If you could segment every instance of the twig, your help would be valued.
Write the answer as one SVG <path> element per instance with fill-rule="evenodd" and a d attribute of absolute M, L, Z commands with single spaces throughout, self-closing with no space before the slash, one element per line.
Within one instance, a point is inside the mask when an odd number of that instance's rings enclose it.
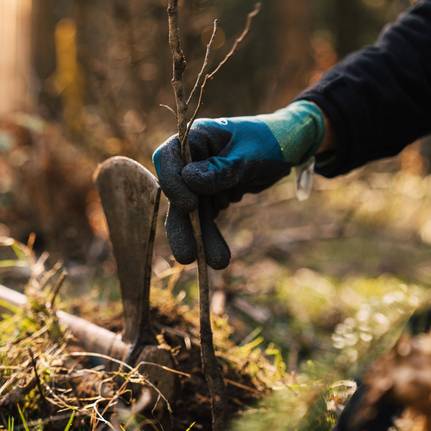
<path fill-rule="evenodd" d="M 39 283 L 41 291 L 42 290 L 43 290 L 49 286 L 49 284 L 56 275 L 62 271 L 63 266 L 62 262 L 58 262 L 48 271 L 47 271 L 43 274 Z"/>
<path fill-rule="evenodd" d="M 257 3 L 253 11 L 248 14 L 245 27 L 241 34 L 235 41 L 231 49 L 220 63 L 211 73 L 207 73 L 209 58 L 217 30 L 217 20 L 214 21 L 212 34 L 207 46 L 203 64 L 188 99 L 186 100 L 183 77 L 186 66 L 186 62 L 181 44 L 181 37 L 178 19 L 178 0 L 168 0 L 169 43 L 173 60 L 173 69 L 172 86 L 175 94 L 177 125 L 182 157 L 186 164 L 192 161 L 190 149 L 188 143 L 188 134 L 201 106 L 205 87 L 209 79 L 213 78 L 216 74 L 229 60 L 235 53 L 241 43 L 249 32 L 253 18 L 260 12 L 261 4 Z M 206 378 L 211 399 L 212 411 L 212 425 L 213 431 L 224 431 L 225 397 L 225 386 L 221 370 L 215 354 L 211 324 L 210 305 L 209 297 L 210 287 L 208 269 L 206 262 L 205 251 L 198 210 L 194 210 L 190 215 L 190 219 L 196 243 L 196 248 L 198 271 L 201 355 L 203 371 Z M 187 117 L 189 104 L 200 86 L 198 101 L 189 122 Z"/>
<path fill-rule="evenodd" d="M 212 79 L 218 72 L 230 59 L 236 52 L 239 46 L 243 41 L 248 34 L 250 30 L 253 19 L 258 15 L 261 9 L 261 3 L 259 2 L 255 4 L 254 9 L 247 15 L 246 24 L 241 34 L 235 41 L 231 49 L 224 58 L 212 72 L 208 75 L 208 79 Z"/>
<path fill-rule="evenodd" d="M 170 112 L 176 117 L 176 113 L 174 109 L 168 105 L 166 104 L 160 104 L 159 106 L 164 108 L 168 110 Z"/>
<path fill-rule="evenodd" d="M 31 349 L 32 348 L 28 348 L 28 350 L 31 360 L 32 367 L 34 371 L 35 376 L 36 384 L 37 387 L 44 404 L 45 404 L 46 409 L 48 407 L 48 403 L 44 394 L 41 381 L 40 378 L 37 368 L 37 362 Z"/>
<path fill-rule="evenodd" d="M 235 381 L 230 379 L 225 378 L 224 380 L 226 384 L 230 385 L 243 390 L 247 392 L 251 393 L 255 395 L 261 395 L 262 393 L 262 391 L 260 391 L 254 388 Z"/>
<path fill-rule="evenodd" d="M 229 51 L 215 69 L 211 72 L 206 74 L 200 86 L 200 90 L 197 104 L 188 124 L 185 139 L 187 139 L 189 133 L 195 119 L 196 119 L 202 105 L 203 96 L 207 82 L 215 76 L 221 69 L 234 55 L 242 42 L 248 34 L 253 20 L 261 10 L 261 2 L 255 4 L 254 8 L 247 16 L 245 27 L 233 44 Z M 208 65 L 208 60 L 207 56 L 209 55 L 208 51 L 211 47 L 217 30 L 215 20 L 214 25 L 213 34 L 207 47 L 207 51 L 200 74 L 202 76 Z M 194 88 L 187 102 L 188 105 L 195 91 L 196 91 Z M 195 84 L 195 88 L 200 81 L 199 77 Z"/>
<path fill-rule="evenodd" d="M 202 77 L 204 76 L 208 67 L 209 58 L 217 31 L 218 21 L 214 19 L 213 25 L 213 29 L 212 34 L 206 47 L 206 51 L 203 63 L 200 72 L 199 72 L 193 88 L 189 96 L 187 101 L 187 105 L 189 105 L 193 98 L 197 90 L 201 84 Z"/>
<path fill-rule="evenodd" d="M 55 285 L 52 292 L 52 296 L 50 302 L 50 309 L 53 309 L 55 304 L 55 301 L 65 280 L 67 274 L 64 270 L 60 275 L 60 276 Z"/>

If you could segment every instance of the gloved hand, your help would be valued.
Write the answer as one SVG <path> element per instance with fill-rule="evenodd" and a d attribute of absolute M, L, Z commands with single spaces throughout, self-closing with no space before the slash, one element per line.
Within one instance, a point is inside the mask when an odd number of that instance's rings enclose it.
<path fill-rule="evenodd" d="M 193 162 L 185 166 L 181 157 L 180 143 L 177 136 L 172 136 L 153 153 L 153 160 L 162 189 L 170 201 L 170 207 L 165 225 L 170 246 L 177 261 L 187 265 L 196 259 L 196 246 L 188 213 L 194 209 L 199 208 L 207 262 L 213 269 L 224 269 L 230 262 L 230 250 L 214 221 L 220 211 L 228 207 L 230 203 L 240 201 L 245 193 L 259 193 L 290 173 L 291 167 L 300 165 L 313 156 L 324 137 L 324 118 L 320 109 L 313 103 L 306 101 L 298 101 L 272 114 L 256 116 L 215 119 L 200 119 L 195 121 L 190 131 L 188 140 Z"/>

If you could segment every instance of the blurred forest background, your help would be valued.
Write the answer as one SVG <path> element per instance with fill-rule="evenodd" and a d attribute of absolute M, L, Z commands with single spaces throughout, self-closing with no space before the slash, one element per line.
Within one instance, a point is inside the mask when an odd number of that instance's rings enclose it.
<path fill-rule="evenodd" d="M 35 232 L 41 247 L 68 260 L 86 262 L 94 238 L 105 235 L 90 175 L 94 167 L 108 156 L 120 154 L 136 158 L 149 167 L 152 152 L 175 128 L 175 119 L 161 104 L 173 105 L 170 83 L 171 65 L 168 48 L 165 4 L 159 0 L 136 1 L 132 0 L 11 0 L 0 2 L 1 31 L 0 94 L 1 136 L 0 220 L 2 231 L 22 240 L 31 232 Z M 346 54 L 374 41 L 383 25 L 396 17 L 410 2 L 399 0 L 315 0 L 293 1 L 267 0 L 250 36 L 236 57 L 208 87 L 202 114 L 213 117 L 266 112 L 284 106 L 302 89 L 319 79 L 322 73 Z M 189 64 L 188 74 L 190 85 L 200 66 L 205 45 L 210 35 L 214 16 L 220 19 L 221 29 L 217 37 L 214 63 L 221 57 L 241 27 L 243 18 L 254 3 L 248 0 L 228 0 L 224 1 L 193 0 L 182 2 L 186 52 Z"/>
<path fill-rule="evenodd" d="M 1 2 L 1 43 L 0 84 L 1 145 L 0 224 L 14 237 L 22 239 L 34 231 L 43 247 L 69 260 L 85 261 L 93 238 L 101 234 L 96 199 L 90 175 L 97 163 L 112 155 L 121 154 L 136 158 L 149 167 L 152 150 L 175 129 L 175 118 L 161 104 L 173 105 L 170 83 L 171 63 L 168 49 L 165 4 L 159 0 L 136 1 L 132 0 L 11 0 Z M 374 40 L 383 26 L 409 5 L 409 1 L 361 0 L 308 0 L 299 2 L 270 0 L 264 2 L 264 7 L 249 38 L 234 60 L 208 88 L 202 115 L 221 116 L 267 112 L 285 105 L 302 89 L 314 81 L 338 59 Z M 210 35 L 214 17 L 220 18 L 221 30 L 217 37 L 214 63 L 221 57 L 241 27 L 243 18 L 254 3 L 248 0 L 223 1 L 193 0 L 182 2 L 186 52 L 189 63 L 188 76 L 191 83 L 200 66 L 206 43 Z"/>
<path fill-rule="evenodd" d="M 104 218 L 92 179 L 96 165 L 111 155 L 125 155 L 138 160 L 151 170 L 151 151 L 176 129 L 173 114 L 160 105 L 173 105 L 165 1 L 157 0 L 0 0 L 0 236 L 11 237 L 25 243 L 34 232 L 36 253 L 48 252 L 52 263 L 61 259 L 68 271 L 67 294 L 72 298 L 85 293 L 96 312 L 89 318 L 106 319 L 104 306 L 117 302 L 115 275 Z M 293 180 L 288 178 L 260 196 L 249 196 L 221 218 L 220 222 L 233 251 L 233 262 L 226 271 L 212 274 L 216 292 L 213 307 L 216 314 L 228 316 L 233 342 L 262 349 L 276 361 L 279 381 L 291 381 L 307 361 L 337 351 L 343 366 L 330 378 L 351 378 L 360 367 L 373 341 L 388 331 L 395 322 L 406 320 L 413 307 L 421 302 L 431 281 L 431 182 L 427 144 L 416 143 L 395 159 L 376 163 L 337 180 L 317 179 L 312 197 L 305 204 L 295 201 Z M 300 91 L 320 78 L 322 73 L 347 54 L 374 41 L 385 24 L 414 2 L 405 0 L 264 0 L 262 12 L 256 19 L 250 35 L 235 57 L 208 86 L 201 115 L 214 117 L 269 112 L 285 105 Z M 253 5 L 253 0 L 182 0 L 181 9 L 190 86 L 200 67 L 215 17 L 221 21 L 215 45 L 214 64 L 222 57 L 243 25 L 244 18 Z M 163 284 L 169 272 L 175 265 L 167 247 L 160 218 L 154 270 L 156 281 Z M 197 299 L 192 267 L 181 268 L 173 290 L 180 300 L 192 304 Z M 0 281 L 16 288 L 25 283 L 30 271 L 24 264 L 12 268 L 5 265 L 0 269 Z M 280 421 L 268 419 L 265 425 L 284 430 Z M 259 429 L 252 419 L 243 430 Z M 314 373 L 307 371 L 307 379 L 313 379 Z M 363 330 L 364 319 L 370 324 Z"/>

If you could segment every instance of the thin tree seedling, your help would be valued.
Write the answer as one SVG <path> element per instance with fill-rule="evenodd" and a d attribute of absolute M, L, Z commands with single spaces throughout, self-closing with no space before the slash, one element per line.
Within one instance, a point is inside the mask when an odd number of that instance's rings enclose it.
<path fill-rule="evenodd" d="M 253 18 L 258 14 L 261 8 L 261 4 L 257 3 L 253 11 L 248 14 L 244 29 L 222 61 L 213 70 L 209 72 L 209 59 L 217 29 L 217 20 L 214 21 L 212 34 L 206 48 L 203 64 L 189 96 L 187 98 L 184 80 L 184 74 L 186 67 L 186 61 L 182 47 L 181 38 L 181 31 L 179 21 L 178 0 L 168 0 L 168 7 L 169 45 L 172 53 L 173 69 L 172 85 L 175 97 L 178 134 L 181 145 L 181 151 L 184 163 L 188 163 L 192 161 L 188 140 L 188 134 L 200 110 L 206 85 L 225 64 L 231 59 L 250 30 Z M 224 431 L 225 401 L 225 383 L 215 354 L 211 324 L 210 307 L 210 282 L 198 210 L 194 210 L 190 215 L 190 219 L 196 243 L 196 249 L 198 272 L 201 356 L 203 371 L 206 378 L 211 399 L 213 431 Z M 190 105 L 199 88 L 197 104 L 189 117 Z"/>

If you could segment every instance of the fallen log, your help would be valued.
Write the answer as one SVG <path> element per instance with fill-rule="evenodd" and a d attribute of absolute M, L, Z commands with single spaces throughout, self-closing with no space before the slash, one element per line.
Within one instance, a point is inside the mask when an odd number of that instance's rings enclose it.
<path fill-rule="evenodd" d="M 69 330 L 83 349 L 88 352 L 94 353 L 118 360 L 124 360 L 128 355 L 132 345 L 123 341 L 122 340 L 121 334 L 117 334 L 86 320 L 63 311 L 57 311 L 56 314 L 60 323 Z M 140 371 L 146 375 L 148 379 L 166 399 L 171 403 L 174 398 L 174 391 L 176 383 L 176 377 L 174 373 L 170 371 L 174 366 L 170 353 L 166 350 L 153 346 L 148 346 L 143 348 L 137 362 L 147 362 L 142 367 Z M 24 307 L 27 303 L 27 296 L 0 284 L 0 300 L 16 307 Z M 155 402 L 159 394 L 153 390 L 154 400 Z M 109 360 L 106 358 L 106 364 L 112 366 Z M 103 357 L 99 356 L 102 361 Z"/>
<path fill-rule="evenodd" d="M 84 350 L 112 357 L 121 360 L 126 356 L 132 344 L 123 342 L 120 334 L 116 334 L 106 329 L 84 319 L 62 311 L 57 311 L 57 316 L 61 325 L 69 329 L 78 342 Z M 16 307 L 24 307 L 28 301 L 26 296 L 14 290 L 0 284 L 0 299 Z"/>

